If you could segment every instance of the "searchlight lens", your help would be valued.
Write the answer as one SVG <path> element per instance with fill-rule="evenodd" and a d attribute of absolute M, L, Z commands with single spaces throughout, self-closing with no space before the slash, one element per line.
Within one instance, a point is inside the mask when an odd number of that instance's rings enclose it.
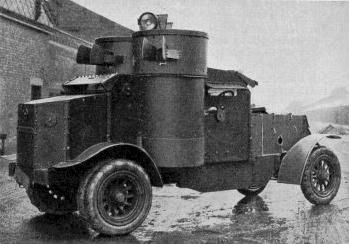
<path fill-rule="evenodd" d="M 153 13 L 147 12 L 141 15 L 138 20 L 138 24 L 141 31 L 147 30 L 151 30 L 156 28 L 157 26 L 157 22 L 158 22 L 156 17 Z"/>

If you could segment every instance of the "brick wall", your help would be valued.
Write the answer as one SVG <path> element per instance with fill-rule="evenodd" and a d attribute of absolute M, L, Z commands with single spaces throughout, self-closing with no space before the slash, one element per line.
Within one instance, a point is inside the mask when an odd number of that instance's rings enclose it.
<path fill-rule="evenodd" d="M 42 89 L 42 97 L 46 97 L 60 89 L 62 83 L 80 75 L 89 75 L 94 73 L 96 67 L 76 64 L 75 59 L 78 46 L 82 44 L 89 45 L 98 37 L 111 35 L 128 36 L 132 34 L 131 30 L 99 15 L 69 0 L 47 0 L 41 11 L 41 17 L 37 20 L 25 14 L 32 13 L 32 9 L 26 9 L 33 1 L 15 0 L 17 1 L 0 2 L 0 127 L 0 132 L 8 135 L 6 143 L 6 153 L 15 152 L 16 146 L 17 105 L 30 100 L 31 96 L 31 84 L 40 82 Z M 46 18 L 44 22 L 39 20 Z"/>
<path fill-rule="evenodd" d="M 0 109 L 0 132 L 8 133 L 8 143 L 11 148 L 14 146 L 17 121 L 17 104 L 29 100 L 30 96 L 30 77 L 41 77 L 43 71 L 47 66 L 48 55 L 47 50 L 48 46 L 47 42 L 49 37 L 47 34 L 33 30 L 9 20 L 1 18 L 0 21 L 0 71 Z"/>
<path fill-rule="evenodd" d="M 51 91 L 58 87 L 65 81 L 79 75 L 88 75 L 94 73 L 94 66 L 79 65 L 75 63 L 75 58 L 77 47 L 81 44 L 86 44 L 86 43 L 68 35 L 57 32 L 52 29 L 51 33 L 44 32 L 5 18 L 0 17 L 0 120 L 0 133 L 5 133 L 9 135 L 6 144 L 8 153 L 15 151 L 16 143 L 17 109 L 18 104 L 30 100 L 31 92 L 31 80 L 42 80 L 42 96 L 47 97 Z"/>

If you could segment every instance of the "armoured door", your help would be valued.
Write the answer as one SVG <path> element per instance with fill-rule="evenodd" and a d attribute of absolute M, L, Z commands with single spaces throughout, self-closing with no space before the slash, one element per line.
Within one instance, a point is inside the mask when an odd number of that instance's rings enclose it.
<path fill-rule="evenodd" d="M 220 93 L 218 95 L 206 94 L 205 101 L 205 163 L 227 162 L 242 161 L 247 160 L 249 156 L 250 128 L 249 124 L 250 116 L 250 93 L 248 89 L 244 88 L 236 88 L 238 89 L 227 90 Z"/>

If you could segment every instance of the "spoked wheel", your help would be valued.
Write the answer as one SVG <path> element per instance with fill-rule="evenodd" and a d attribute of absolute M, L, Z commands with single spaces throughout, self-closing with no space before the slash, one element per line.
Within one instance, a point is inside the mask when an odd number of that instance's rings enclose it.
<path fill-rule="evenodd" d="M 314 204 L 326 204 L 330 203 L 332 199 L 336 196 L 340 185 L 341 176 L 341 172 L 340 165 L 336 156 L 332 151 L 324 147 L 320 147 L 312 152 L 305 166 L 301 186 L 302 191 L 307 200 Z"/>
<path fill-rule="evenodd" d="M 148 177 L 142 168 L 131 161 L 125 160 L 110 160 L 109 162 L 105 162 L 97 169 L 92 169 L 80 186 L 78 197 L 78 207 L 81 215 L 86 219 L 93 229 L 101 233 L 112 235 L 120 235 L 130 233 L 140 225 L 145 219 L 150 209 L 152 201 L 152 188 Z"/>
<path fill-rule="evenodd" d="M 262 186 L 252 185 L 247 188 L 245 189 L 238 189 L 238 193 L 239 192 L 244 195 L 247 196 L 255 196 L 262 192 L 265 189 L 266 185 Z"/>
<path fill-rule="evenodd" d="M 141 186 L 137 183 L 137 179 L 133 175 L 128 172 L 115 172 L 114 174 L 105 179 L 101 185 L 98 193 L 97 206 L 99 211 L 103 218 L 111 224 L 122 222 L 128 218 L 135 218 L 139 213 L 141 209 L 140 195 L 142 194 Z"/>

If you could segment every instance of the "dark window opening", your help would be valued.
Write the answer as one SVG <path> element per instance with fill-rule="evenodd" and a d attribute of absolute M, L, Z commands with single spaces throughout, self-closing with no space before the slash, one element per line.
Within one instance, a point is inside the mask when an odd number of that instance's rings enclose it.
<path fill-rule="evenodd" d="M 41 86 L 33 85 L 31 85 L 31 100 L 36 100 L 41 99 Z"/>

